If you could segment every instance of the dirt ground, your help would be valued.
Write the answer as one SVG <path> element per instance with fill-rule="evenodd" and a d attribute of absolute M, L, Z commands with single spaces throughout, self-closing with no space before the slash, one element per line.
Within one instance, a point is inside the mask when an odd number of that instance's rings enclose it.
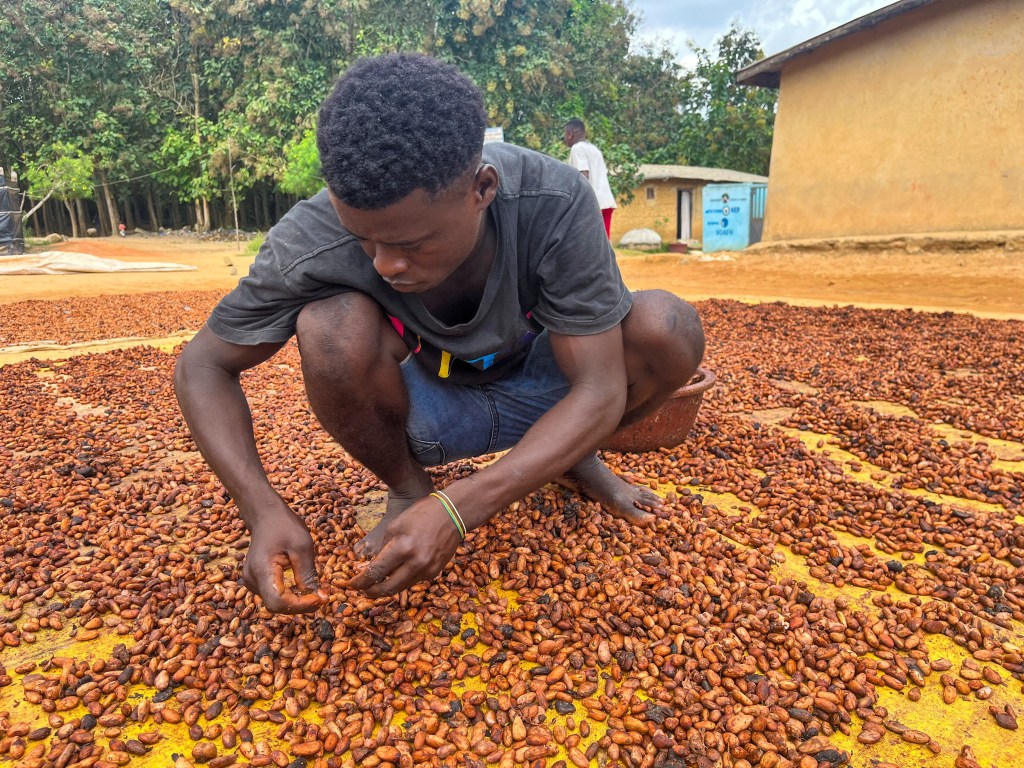
<path fill-rule="evenodd" d="M 166 272 L 86 273 L 59 275 L 0 275 L 0 305 L 29 300 L 41 300 L 168 291 L 230 290 L 242 275 L 246 274 L 254 257 L 245 251 L 245 243 L 202 241 L 196 238 L 179 236 L 136 236 L 127 238 L 95 238 L 71 240 L 56 245 L 30 249 L 33 253 L 45 250 L 78 252 L 101 257 L 135 262 L 150 261 L 169 262 L 198 267 L 196 271 Z"/>
<path fill-rule="evenodd" d="M 756 248 L 740 253 L 699 255 L 620 253 L 620 265 L 627 284 L 634 289 L 665 288 L 691 300 L 728 298 L 749 302 L 781 301 L 800 306 L 852 305 L 868 308 L 912 308 L 924 311 L 968 312 L 982 317 L 1024 319 L 1024 253 L 1000 248 L 961 250 L 950 246 L 926 250 L 913 246 L 861 249 L 823 244 L 820 249 Z M 230 290 L 247 271 L 254 257 L 234 242 L 210 242 L 182 236 L 107 238 L 71 240 L 52 248 L 132 261 L 170 261 L 199 267 L 197 271 L 173 273 L 82 274 L 47 276 L 5 276 L 0 279 L 0 305 L 25 300 L 183 290 Z"/>

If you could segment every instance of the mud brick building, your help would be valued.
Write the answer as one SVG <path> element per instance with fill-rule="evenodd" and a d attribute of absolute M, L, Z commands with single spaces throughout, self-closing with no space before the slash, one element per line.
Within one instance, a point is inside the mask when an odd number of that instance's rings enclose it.
<path fill-rule="evenodd" d="M 734 183 L 767 182 L 767 177 L 726 169 L 691 166 L 645 164 L 639 167 L 643 182 L 634 192 L 633 200 L 627 205 L 619 207 L 613 216 L 611 238 L 615 244 L 629 230 L 643 228 L 655 230 L 665 244 L 702 239 L 704 210 L 702 190 L 708 183 Z"/>
<path fill-rule="evenodd" d="M 902 0 L 749 66 L 737 73 L 738 83 L 780 89 L 763 239 L 768 242 L 809 238 L 963 232 L 1024 230 L 1024 2 L 1019 0 Z"/>

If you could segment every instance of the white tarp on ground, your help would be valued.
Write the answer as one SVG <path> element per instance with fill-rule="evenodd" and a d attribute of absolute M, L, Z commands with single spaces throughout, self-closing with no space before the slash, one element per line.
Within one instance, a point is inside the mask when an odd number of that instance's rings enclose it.
<path fill-rule="evenodd" d="M 188 271 L 197 270 L 195 266 L 172 263 L 150 262 L 132 262 L 100 257 L 75 252 L 45 251 L 40 253 L 15 256 L 0 256 L 0 275 L 43 275 L 85 273 L 179 271 Z"/>

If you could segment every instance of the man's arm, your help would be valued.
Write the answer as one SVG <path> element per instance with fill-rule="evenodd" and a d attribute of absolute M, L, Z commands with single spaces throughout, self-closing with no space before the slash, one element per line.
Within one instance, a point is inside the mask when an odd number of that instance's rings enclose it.
<path fill-rule="evenodd" d="M 242 518 L 252 537 L 243 572 L 243 581 L 251 590 L 262 596 L 270 611 L 294 613 L 313 610 L 323 602 L 315 591 L 317 585 L 312 538 L 302 522 L 288 507 L 271 485 L 260 460 L 254 436 L 251 413 L 239 380 L 241 372 L 268 360 L 282 347 L 284 343 L 268 343 L 246 346 L 225 342 L 204 327 L 184 349 L 175 368 L 174 383 L 179 405 L 202 454 L 237 504 Z M 297 585 L 305 594 L 297 594 L 285 587 L 284 572 L 290 566 Z"/>
<path fill-rule="evenodd" d="M 618 426 L 626 405 L 627 384 L 621 324 L 603 332 L 586 336 L 572 336 L 550 333 L 555 358 L 571 386 L 567 395 L 529 429 L 517 445 L 501 459 L 468 478 L 452 483 L 445 491 L 470 529 L 483 524 L 504 507 L 561 475 L 594 450 Z M 449 562 L 459 544 L 452 525 L 433 498 L 418 502 L 389 526 L 389 539 L 380 553 L 347 586 L 363 590 L 371 597 L 395 594 L 424 579 L 433 578 Z"/>

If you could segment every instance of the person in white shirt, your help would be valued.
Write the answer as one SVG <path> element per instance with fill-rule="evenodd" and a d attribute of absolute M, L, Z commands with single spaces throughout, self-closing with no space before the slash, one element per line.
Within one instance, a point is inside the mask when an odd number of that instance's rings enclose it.
<path fill-rule="evenodd" d="M 564 142 L 570 149 L 569 164 L 581 172 L 589 181 L 594 191 L 603 216 L 606 233 L 610 237 L 610 231 L 612 215 L 616 207 L 615 199 L 609 184 L 607 168 L 601 151 L 593 144 L 587 141 L 585 125 L 581 119 L 573 118 L 567 122 L 564 128 Z"/>

